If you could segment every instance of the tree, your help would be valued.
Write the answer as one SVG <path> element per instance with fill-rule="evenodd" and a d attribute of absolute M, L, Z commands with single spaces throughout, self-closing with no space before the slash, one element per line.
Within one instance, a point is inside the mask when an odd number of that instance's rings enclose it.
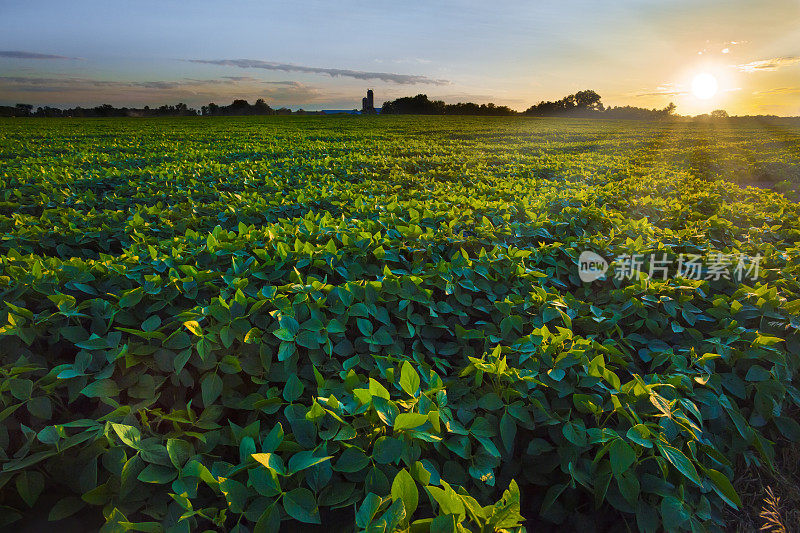
<path fill-rule="evenodd" d="M 600 102 L 601 98 L 599 94 L 592 90 L 584 90 L 576 93 L 574 97 L 575 106 L 580 109 L 588 109 L 602 111 L 604 105 Z"/>
<path fill-rule="evenodd" d="M 405 97 L 390 101 L 384 102 L 381 108 L 381 114 L 393 114 L 460 115 L 478 115 L 507 116 L 517 114 L 507 106 L 498 106 L 492 103 L 479 105 L 471 102 L 452 104 L 447 104 L 440 100 L 431 100 L 424 94 L 419 94 L 413 97 Z"/>
<path fill-rule="evenodd" d="M 716 110 L 715 110 L 710 113 L 710 117 L 713 119 L 721 119 L 728 118 L 729 116 L 726 110 L 718 109 Z"/>
<path fill-rule="evenodd" d="M 574 94 L 568 95 L 557 101 L 543 101 L 536 104 L 527 109 L 523 114 L 534 116 L 550 116 L 570 114 L 584 116 L 589 116 L 605 110 L 599 94 L 592 90 L 583 90 Z"/>
<path fill-rule="evenodd" d="M 14 116 L 20 116 L 25 117 L 30 116 L 34 106 L 30 104 L 23 104 L 19 103 L 15 105 L 16 115 Z"/>
<path fill-rule="evenodd" d="M 262 115 L 269 114 L 273 114 L 273 110 L 266 102 L 263 98 L 259 98 L 256 102 L 253 107 L 256 114 Z"/>

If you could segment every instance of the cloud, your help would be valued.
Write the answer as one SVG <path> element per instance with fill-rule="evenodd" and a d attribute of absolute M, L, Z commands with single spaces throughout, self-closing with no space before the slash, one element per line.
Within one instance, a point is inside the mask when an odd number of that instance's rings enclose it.
<path fill-rule="evenodd" d="M 132 88 L 164 90 L 203 84 L 208 83 L 214 83 L 214 80 L 195 80 L 187 79 L 179 81 L 112 81 L 75 77 L 56 77 L 0 76 L 0 86 L 11 86 L 15 88 L 38 91 L 78 90 L 90 88 Z"/>
<path fill-rule="evenodd" d="M 378 63 L 382 63 L 387 62 L 398 64 L 430 64 L 433 62 L 427 59 L 421 58 L 401 58 L 386 60 L 375 58 L 374 62 Z"/>
<path fill-rule="evenodd" d="M 115 81 L 78 77 L 0 76 L 0 99 L 8 102 L 32 100 L 36 104 L 59 105 L 95 105 L 106 103 L 123 106 L 161 104 L 178 101 L 197 106 L 206 104 L 211 101 L 223 103 L 236 99 L 253 100 L 264 97 L 271 106 L 319 105 L 333 101 L 347 102 L 354 99 L 353 95 L 333 93 L 295 81 L 267 81 L 249 77 L 228 77 L 208 79 L 186 78 L 175 80 Z"/>
<path fill-rule="evenodd" d="M 254 68 L 277 71 L 325 74 L 334 77 L 348 77 L 363 80 L 369 80 L 376 79 L 392 83 L 408 85 L 417 84 L 448 85 L 450 81 L 430 78 L 426 76 L 379 72 L 373 72 L 333 68 L 312 67 L 300 65 L 257 60 L 242 59 L 201 60 L 193 59 L 185 61 L 195 63 L 225 66 L 234 66 L 240 68 Z"/>
<path fill-rule="evenodd" d="M 758 96 L 769 95 L 794 94 L 800 94 L 800 87 L 779 87 L 760 91 L 755 91 L 751 94 Z"/>
<path fill-rule="evenodd" d="M 134 81 L 111 81 L 77 77 L 45 77 L 23 76 L 0 76 L 0 84 L 31 88 L 47 88 L 42 90 L 77 89 L 92 87 L 117 88 L 136 88 L 158 90 L 182 89 L 214 85 L 236 85 L 244 83 L 269 85 L 300 86 L 299 82 L 289 81 L 280 81 L 276 82 L 260 80 L 249 76 L 235 77 L 225 77 L 214 79 L 206 79 L 184 78 L 180 80 Z"/>
<path fill-rule="evenodd" d="M 665 83 L 653 89 L 644 89 L 640 92 L 636 93 L 628 93 L 627 96 L 634 97 L 653 97 L 660 96 L 679 97 L 686 96 L 690 94 L 688 90 L 683 85 L 674 83 Z M 741 87 L 733 87 L 729 88 L 719 89 L 723 92 L 731 92 L 740 91 Z"/>
<path fill-rule="evenodd" d="M 749 42 L 744 40 L 736 41 L 715 41 L 705 40 L 705 47 L 698 51 L 698 55 L 712 54 L 718 51 L 722 54 L 728 54 L 733 52 L 732 47 L 744 44 Z"/>
<path fill-rule="evenodd" d="M 80 58 L 57 55 L 36 53 L 35 52 L 17 51 L 0 51 L 0 57 L 19 59 L 50 59 L 48 60 L 57 59 L 75 60 Z"/>
<path fill-rule="evenodd" d="M 755 61 L 744 64 L 738 65 L 735 67 L 744 72 L 774 71 L 784 67 L 788 67 L 800 63 L 800 56 L 785 56 Z"/>
<path fill-rule="evenodd" d="M 641 92 L 631 94 L 630 96 L 637 97 L 669 96 L 684 96 L 689 93 L 680 85 L 669 83 L 665 83 L 653 89 L 645 89 Z"/>
<path fill-rule="evenodd" d="M 247 81 L 261 81 L 257 79 L 257 78 L 249 76 L 223 76 L 222 79 L 229 80 L 236 82 Z"/>

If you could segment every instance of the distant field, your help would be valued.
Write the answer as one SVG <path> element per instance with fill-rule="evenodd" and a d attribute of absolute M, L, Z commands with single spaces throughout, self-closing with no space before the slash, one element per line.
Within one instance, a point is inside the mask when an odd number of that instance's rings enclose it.
<path fill-rule="evenodd" d="M 800 205 L 800 128 L 773 125 L 506 118 L 348 117 L 0 120 L 0 525 L 76 515 L 109 531 L 332 531 L 492 531 L 502 529 L 608 531 L 709 531 L 758 529 L 765 486 L 776 488 L 789 518 L 800 520 L 800 408 Z M 578 258 L 589 250 L 612 263 L 604 280 L 581 282 Z M 700 265 L 696 278 L 679 268 L 691 256 Z M 663 276 L 647 276 L 657 260 L 667 266 Z M 625 274 L 626 261 L 644 272 Z"/>

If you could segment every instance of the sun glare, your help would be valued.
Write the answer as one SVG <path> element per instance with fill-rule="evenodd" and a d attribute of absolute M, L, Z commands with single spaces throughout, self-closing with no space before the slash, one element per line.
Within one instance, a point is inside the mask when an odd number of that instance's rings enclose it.
<path fill-rule="evenodd" d="M 699 99 L 706 100 L 715 96 L 718 91 L 718 83 L 716 78 L 712 75 L 708 73 L 701 73 L 694 77 L 691 87 L 692 87 L 692 93 Z"/>

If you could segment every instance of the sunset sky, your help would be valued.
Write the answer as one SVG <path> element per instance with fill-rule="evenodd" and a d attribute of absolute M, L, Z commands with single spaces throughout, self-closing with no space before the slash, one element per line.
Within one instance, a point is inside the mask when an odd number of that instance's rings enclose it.
<path fill-rule="evenodd" d="M 110 104 L 136 106 L 183 102 L 195 107 L 211 102 L 226 104 L 235 98 L 263 98 L 272 106 L 311 109 L 351 109 L 359 106 L 365 89 L 374 88 L 376 102 L 422 93 L 452 103 L 460 101 L 491 102 L 521 110 L 541 100 L 555 99 L 582 89 L 596 89 L 605 104 L 662 107 L 673 101 L 679 114 L 698 114 L 721 108 L 732 114 L 800 115 L 800 0 L 724 0 L 522 1 L 334 1 L 142 1 L 132 2 L 0 0 L 0 105 L 25 104 L 63 106 Z M 710 74 L 718 85 L 714 95 L 702 100 L 691 86 L 700 74 Z"/>

